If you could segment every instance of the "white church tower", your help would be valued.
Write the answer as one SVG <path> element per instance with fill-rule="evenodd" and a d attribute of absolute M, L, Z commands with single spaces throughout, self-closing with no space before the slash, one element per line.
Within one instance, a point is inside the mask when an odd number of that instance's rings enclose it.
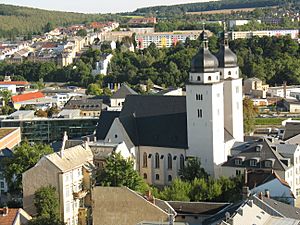
<path fill-rule="evenodd" d="M 243 120 L 243 105 L 242 82 L 242 78 L 239 78 L 239 68 L 237 64 L 237 56 L 230 50 L 228 40 L 228 34 L 224 31 L 223 42 L 219 51 L 216 56 L 217 56 L 219 63 L 219 69 L 221 78 L 224 82 L 224 126 L 226 131 L 233 137 L 235 141 L 244 141 Z"/>
<path fill-rule="evenodd" d="M 192 61 L 191 70 L 189 77 L 189 81 L 186 87 L 187 126 L 188 148 L 187 155 L 193 157 L 199 157 L 203 168 L 212 176 L 217 176 L 216 172 L 216 166 L 226 161 L 227 157 L 224 148 L 224 107 L 223 82 L 220 81 L 220 75 L 217 58 L 209 51 L 207 34 L 203 31 L 201 35 L 202 42 L 202 46 L 199 51 L 194 57 Z"/>

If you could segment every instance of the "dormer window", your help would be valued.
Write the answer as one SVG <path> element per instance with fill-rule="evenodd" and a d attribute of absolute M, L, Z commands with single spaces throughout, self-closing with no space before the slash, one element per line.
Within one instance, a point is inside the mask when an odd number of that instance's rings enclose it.
<path fill-rule="evenodd" d="M 238 166 L 242 165 L 242 159 L 238 158 L 236 158 L 235 161 L 235 165 L 239 165 Z"/>
<path fill-rule="evenodd" d="M 257 166 L 257 160 L 255 159 L 251 159 L 250 162 L 250 166 L 255 167 Z"/>
<path fill-rule="evenodd" d="M 262 145 L 259 145 L 255 146 L 256 153 L 257 152 L 261 152 L 263 146 Z"/>
<path fill-rule="evenodd" d="M 271 168 L 272 166 L 272 161 L 266 160 L 268 161 L 264 161 L 266 162 L 264 163 L 266 168 Z"/>

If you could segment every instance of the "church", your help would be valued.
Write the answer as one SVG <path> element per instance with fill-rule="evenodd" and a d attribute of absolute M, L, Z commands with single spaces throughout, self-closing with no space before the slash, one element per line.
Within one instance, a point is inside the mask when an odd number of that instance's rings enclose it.
<path fill-rule="evenodd" d="M 124 142 L 135 159 L 136 168 L 147 183 L 157 185 L 169 185 L 178 175 L 178 171 L 184 167 L 185 162 L 188 157 L 199 157 L 202 166 L 213 178 L 222 175 L 221 166 L 226 161 L 234 142 L 243 142 L 243 117 L 242 80 L 239 76 L 239 69 L 236 56 L 230 49 L 226 32 L 223 38 L 223 42 L 219 51 L 215 56 L 209 51 L 207 35 L 204 30 L 201 35 L 202 45 L 197 54 L 193 57 L 188 81 L 186 85 L 186 96 L 133 95 L 127 96 L 121 112 L 115 112 L 105 111 L 101 114 L 96 133 L 97 139 L 105 142 L 118 143 Z"/>

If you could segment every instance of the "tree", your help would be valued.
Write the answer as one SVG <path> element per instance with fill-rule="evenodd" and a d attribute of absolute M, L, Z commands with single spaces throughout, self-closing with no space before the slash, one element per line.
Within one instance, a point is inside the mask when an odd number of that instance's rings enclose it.
<path fill-rule="evenodd" d="M 81 29 L 77 31 L 76 35 L 79 36 L 83 37 L 87 36 L 87 31 L 85 29 Z"/>
<path fill-rule="evenodd" d="M 111 186 L 116 187 L 125 186 L 131 189 L 136 191 L 145 192 L 148 187 L 144 181 L 140 176 L 136 170 L 134 170 L 134 164 L 133 160 L 129 159 L 124 159 L 120 153 L 113 152 L 106 160 L 106 164 L 103 170 L 99 174 L 96 179 L 99 184 L 103 186 Z"/>
<path fill-rule="evenodd" d="M 255 118 L 257 115 L 258 111 L 256 107 L 254 107 L 253 103 L 250 98 L 245 98 L 243 101 L 243 107 L 244 125 L 244 132 L 247 134 L 251 133 L 254 129 L 255 122 Z"/>
<path fill-rule="evenodd" d="M 41 157 L 48 154 L 53 153 L 53 149 L 48 145 L 40 144 L 40 143 L 32 145 L 27 141 L 24 141 L 21 145 L 16 147 L 13 152 L 13 157 L 7 159 L 4 163 L 4 176 L 8 184 L 10 192 L 15 193 L 21 193 L 22 187 L 22 173 L 26 171 L 35 165 L 39 161 Z"/>
<path fill-rule="evenodd" d="M 53 24 L 50 22 L 48 22 L 44 27 L 44 32 L 51 32 L 49 31 L 53 30 Z"/>
<path fill-rule="evenodd" d="M 37 190 L 34 195 L 34 204 L 36 208 L 38 215 L 38 216 L 51 218 L 56 219 L 60 218 L 59 217 L 59 202 L 57 193 L 55 187 L 51 186 L 45 186 L 47 187 L 42 187 Z"/>
<path fill-rule="evenodd" d="M 182 180 L 191 182 L 194 181 L 195 178 L 203 178 L 207 179 L 208 178 L 208 174 L 205 171 L 201 166 L 201 162 L 200 162 L 199 158 L 195 157 L 191 158 L 188 158 L 188 160 L 184 168 L 179 171 L 179 176 L 180 176 Z"/>
<path fill-rule="evenodd" d="M 100 95 L 104 92 L 103 91 L 99 85 L 95 83 L 91 83 L 93 84 L 89 84 L 86 91 L 86 94 L 91 95 Z"/>
<path fill-rule="evenodd" d="M 159 193 L 159 197 L 162 199 L 170 201 L 189 201 L 190 199 L 189 194 L 191 190 L 191 185 L 189 182 L 185 182 L 179 179 L 174 179 L 171 185 L 166 187 Z"/>
<path fill-rule="evenodd" d="M 38 217 L 33 219 L 28 222 L 28 225 L 65 225 L 65 223 L 57 219 L 50 218 L 46 217 Z"/>

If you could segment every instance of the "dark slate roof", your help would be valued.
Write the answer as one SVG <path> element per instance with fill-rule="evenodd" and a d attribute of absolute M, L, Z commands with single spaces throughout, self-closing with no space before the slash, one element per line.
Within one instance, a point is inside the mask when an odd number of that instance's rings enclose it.
<path fill-rule="evenodd" d="M 225 219 L 226 218 L 226 214 L 229 213 L 230 215 L 234 214 L 239 207 L 243 204 L 244 204 L 244 201 L 242 201 L 240 202 L 235 204 L 231 204 L 227 207 L 215 214 L 209 217 L 202 222 L 202 225 L 207 225 L 216 224 L 221 221 Z"/>
<path fill-rule="evenodd" d="M 96 135 L 97 139 L 102 140 L 104 140 L 115 118 L 119 117 L 120 112 L 116 111 L 102 111 L 98 123 L 96 130 Z"/>
<path fill-rule="evenodd" d="M 127 96 L 122 110 L 120 116 L 120 117 L 134 115 L 136 118 L 141 117 L 154 116 L 172 114 L 182 113 L 186 113 L 186 100 L 185 96 L 169 96 L 149 95 L 131 95 Z"/>
<path fill-rule="evenodd" d="M 300 208 L 297 208 L 292 206 L 275 200 L 270 198 L 265 198 L 267 197 L 262 196 L 261 200 L 268 205 L 284 216 L 288 218 L 296 219 L 299 220 L 300 218 Z"/>
<path fill-rule="evenodd" d="M 188 149 L 187 136 L 186 100 L 185 96 L 171 96 L 149 95 L 127 95 L 123 108 L 119 116 L 119 120 L 126 131 L 132 143 L 136 146 L 153 146 L 162 147 L 181 148 Z M 104 114 L 100 116 L 96 133 L 97 139 L 103 140 L 105 137 L 114 119 L 117 115 L 110 116 L 108 120 L 104 117 L 110 112 L 104 112 Z M 230 135 L 228 131 L 224 130 L 225 142 L 234 138 Z M 104 129 L 100 126 L 105 126 L 105 129 Z"/>
<path fill-rule="evenodd" d="M 200 215 L 198 214 L 205 215 L 213 215 L 217 213 L 230 205 L 230 203 L 223 203 L 203 202 L 192 202 L 174 201 L 168 201 L 168 204 L 176 211 L 177 215 Z"/>
<path fill-rule="evenodd" d="M 3 158 L 7 158 L 8 156 L 8 158 L 13 156 L 13 154 L 12 150 L 9 149 L 9 148 L 5 148 L 1 150 L 0 151 L 0 159 Z"/>
<path fill-rule="evenodd" d="M 285 126 L 285 132 L 284 130 L 283 140 L 287 140 L 299 134 L 300 134 L 300 122 L 287 122 Z"/>
<path fill-rule="evenodd" d="M 221 46 L 219 51 L 216 55 L 216 56 L 218 59 L 219 63 L 219 67 L 224 68 L 232 67 L 236 67 L 237 65 L 237 57 L 235 53 L 233 53 L 229 47 L 228 42 L 228 34 L 226 33 L 224 33 L 222 38 L 223 38 L 224 43 Z"/>
<path fill-rule="evenodd" d="M 289 167 L 282 162 L 287 159 L 283 157 L 280 153 L 271 147 L 272 143 L 271 143 L 265 138 L 263 138 L 255 141 L 250 141 L 243 144 L 239 145 L 235 148 L 234 147 L 232 152 L 239 152 L 235 155 L 230 157 L 222 166 L 229 167 L 237 167 L 253 169 L 260 169 L 262 168 L 280 170 L 285 170 Z M 257 166 L 253 167 L 254 166 L 250 166 L 250 160 L 252 159 L 257 159 L 258 161 Z M 269 160 L 273 161 L 273 164 L 271 168 L 265 167 L 265 161 L 266 161 Z M 243 160 L 242 161 L 242 165 L 236 165 L 234 160 L 238 158 Z M 259 150 L 258 152 L 256 147 L 260 147 L 260 152 Z"/>
<path fill-rule="evenodd" d="M 284 185 L 290 188 L 290 187 L 286 181 L 281 179 L 273 170 L 255 170 L 251 171 L 251 170 L 247 172 L 247 186 L 248 186 L 250 190 L 263 184 L 273 180 L 276 179 L 277 179 Z"/>
<path fill-rule="evenodd" d="M 85 98 L 77 99 L 73 99 L 73 98 L 67 102 L 64 108 L 65 109 L 78 109 L 86 111 L 101 111 L 102 107 L 103 100 L 101 99 Z"/>
<path fill-rule="evenodd" d="M 126 98 L 127 95 L 138 95 L 138 93 L 133 90 L 128 86 L 126 84 L 122 84 L 122 86 L 113 94 L 111 98 L 114 99 Z"/>

